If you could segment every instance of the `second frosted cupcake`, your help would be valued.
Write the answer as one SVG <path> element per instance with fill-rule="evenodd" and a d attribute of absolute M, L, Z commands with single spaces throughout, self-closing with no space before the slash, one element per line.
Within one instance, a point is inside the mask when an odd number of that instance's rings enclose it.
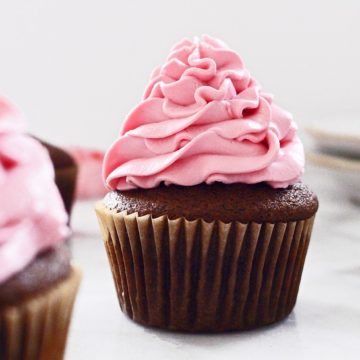
<path fill-rule="evenodd" d="M 5 360 L 50 359 L 59 360 L 63 358 L 72 311 L 80 280 L 80 271 L 72 265 L 68 249 L 64 244 L 70 233 L 67 223 L 68 219 L 61 197 L 54 181 L 54 171 L 48 153 L 40 143 L 24 133 L 24 125 L 18 112 L 6 99 L 0 98 L 0 279 L 0 358 Z"/>

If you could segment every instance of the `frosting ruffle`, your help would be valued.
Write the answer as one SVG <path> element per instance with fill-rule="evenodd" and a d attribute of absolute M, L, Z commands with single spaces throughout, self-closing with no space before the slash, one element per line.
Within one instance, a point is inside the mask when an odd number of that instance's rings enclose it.
<path fill-rule="evenodd" d="M 103 174 L 107 186 L 111 189 L 128 190 L 136 187 L 145 188 L 153 188 L 162 183 L 190 186 L 205 182 L 209 184 L 215 182 L 232 183 L 236 182 L 251 183 L 266 182 L 274 187 L 286 187 L 298 181 L 303 173 L 304 165 L 304 154 L 303 147 L 296 133 L 297 128 L 290 114 L 273 103 L 272 96 L 261 91 L 260 86 L 245 67 L 239 55 L 230 49 L 220 41 L 205 35 L 193 41 L 186 39 L 174 46 L 164 65 L 154 70 L 150 82 L 145 91 L 143 101 L 129 114 L 124 123 L 119 137 L 109 149 L 104 159 Z"/>

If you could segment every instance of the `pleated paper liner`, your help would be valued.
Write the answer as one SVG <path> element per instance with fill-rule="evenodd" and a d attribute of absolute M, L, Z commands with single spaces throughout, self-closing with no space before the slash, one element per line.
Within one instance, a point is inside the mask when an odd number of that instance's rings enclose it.
<path fill-rule="evenodd" d="M 59 360 L 63 359 L 65 349 L 68 330 L 72 313 L 73 306 L 81 278 L 81 272 L 73 266 L 71 275 L 65 280 L 53 287 L 51 289 L 21 303 L 11 306 L 7 306 L 0 308 L 0 360 Z"/>
<path fill-rule="evenodd" d="M 164 216 L 153 218 L 149 215 L 141 216 L 107 209 L 103 204 L 99 202 L 96 209 L 121 308 L 133 320 L 145 325 L 180 331 L 205 332 L 215 332 L 255 328 L 281 320 L 291 312 L 296 302 L 301 277 L 315 215 L 305 220 L 282 223 L 224 223 L 220 221 L 206 222 L 202 220 L 189 221 L 183 218 L 172 220 Z"/>

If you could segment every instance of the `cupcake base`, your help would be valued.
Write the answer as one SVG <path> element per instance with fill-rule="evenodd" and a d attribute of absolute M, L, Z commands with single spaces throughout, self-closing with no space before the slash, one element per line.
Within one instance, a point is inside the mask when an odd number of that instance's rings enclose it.
<path fill-rule="evenodd" d="M 272 223 L 268 222 L 258 223 L 252 222 L 246 223 L 234 222 L 226 223 L 219 221 L 207 222 L 201 219 L 189 221 L 184 218 L 170 219 L 166 216 L 154 218 L 149 215 L 140 216 L 136 213 L 118 212 L 111 210 L 99 203 L 96 209 L 121 308 L 131 319 L 144 325 L 179 331 L 198 332 L 218 332 L 256 328 L 279 321 L 287 316 L 292 310 L 296 302 L 302 272 L 314 219 L 314 215 L 305 220 Z"/>
<path fill-rule="evenodd" d="M 76 267 L 72 267 L 70 276 L 47 290 L 33 296 L 16 304 L 4 306 L 0 308 L 0 352 L 2 360 L 27 360 L 34 359 L 39 360 L 46 359 L 59 360 L 63 359 L 68 331 L 74 302 L 81 278 L 81 273 Z"/>

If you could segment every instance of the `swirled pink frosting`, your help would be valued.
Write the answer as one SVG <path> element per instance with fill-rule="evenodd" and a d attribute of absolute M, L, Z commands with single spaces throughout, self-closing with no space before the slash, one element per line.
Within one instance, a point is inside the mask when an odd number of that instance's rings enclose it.
<path fill-rule="evenodd" d="M 69 233 L 67 225 L 67 216 L 59 193 L 54 181 L 54 172 L 51 161 L 45 148 L 35 140 L 24 134 L 25 126 L 20 113 L 5 99 L 0 96 L 0 283 L 4 282 L 13 275 L 25 268 L 38 253 L 47 248 L 53 247 L 64 240 Z"/>
<path fill-rule="evenodd" d="M 206 36 L 193 40 L 185 39 L 173 47 L 164 65 L 155 70 L 145 91 L 144 98 L 126 118 L 119 137 L 110 148 L 105 156 L 103 174 L 107 186 L 111 189 L 128 190 L 136 187 L 151 188 L 158 186 L 161 182 L 186 186 L 215 182 L 232 183 L 237 182 L 250 183 L 266 182 L 274 187 L 285 187 L 298 181 L 304 170 L 304 153 L 302 144 L 296 134 L 297 128 L 290 114 L 273 103 L 272 96 L 261 91 L 260 86 L 245 67 L 239 55 L 230 49 L 220 41 Z"/>

